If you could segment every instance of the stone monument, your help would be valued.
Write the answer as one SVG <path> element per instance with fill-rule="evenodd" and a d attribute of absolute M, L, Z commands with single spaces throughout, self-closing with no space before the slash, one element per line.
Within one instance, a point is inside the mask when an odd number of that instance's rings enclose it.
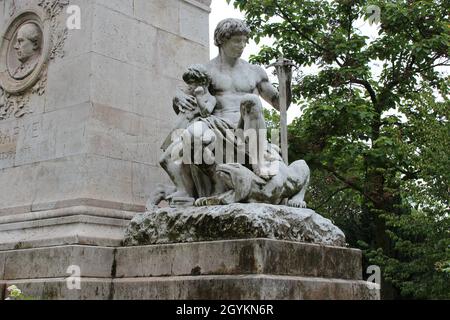
<path fill-rule="evenodd" d="M 182 83 L 181 76 L 186 64 L 207 61 L 209 54 L 208 16 L 210 9 L 207 1 L 192 0 L 5 0 L 0 2 L 0 31 L 3 35 L 0 58 L 0 249 L 68 244 L 119 245 L 128 221 L 138 213 L 144 211 L 146 201 L 156 185 L 167 181 L 158 165 L 160 141 L 169 133 L 175 116 L 168 111 L 176 87 Z M 73 5 L 79 8 L 80 29 L 68 29 Z"/>
<path fill-rule="evenodd" d="M 289 83 L 284 97 L 272 86 L 266 73 L 262 68 L 242 60 L 241 56 L 249 38 L 250 31 L 244 21 L 232 18 L 221 21 L 215 31 L 215 43 L 219 48 L 219 56 L 202 66 L 198 65 L 189 67 L 184 76 L 187 85 L 185 90 L 179 90 L 173 100 L 174 109 L 182 119 L 163 145 L 164 153 L 160 162 L 176 187 L 160 187 L 147 204 L 147 212 L 134 217 L 127 230 L 124 243 L 133 254 L 147 256 L 151 268 L 145 263 L 140 265 L 145 271 L 138 276 L 159 274 L 158 278 L 147 277 L 144 282 L 138 281 L 134 283 L 146 298 L 259 299 L 378 299 L 378 286 L 361 281 L 361 256 L 358 250 L 347 249 L 343 232 L 329 220 L 308 209 L 304 199 L 310 179 L 310 171 L 305 161 L 296 161 L 288 165 L 279 148 L 268 141 L 260 97 L 279 110 L 282 103 L 290 104 L 291 92 Z M 160 261 L 167 249 L 170 253 L 171 273 L 164 278 L 160 276 L 163 270 Z M 279 59 L 278 71 L 291 65 L 290 61 Z M 279 78 L 291 80 L 291 76 L 288 72 Z M 156 271 L 151 260 L 152 256 L 158 261 Z M 126 286 L 122 283 L 119 290 L 124 294 Z M 188 270 L 180 271 L 187 266 L 192 267 L 189 275 Z"/>
<path fill-rule="evenodd" d="M 264 70 L 240 59 L 250 33 L 244 22 L 236 19 L 226 19 L 215 29 L 215 43 L 220 49 L 220 56 L 208 62 L 208 18 L 210 0 L 6 0 L 0 3 L 0 27 L 4 35 L 0 51 L 0 237 L 0 292 L 4 298 L 7 286 L 15 284 L 30 296 L 47 299 L 379 299 L 379 287 L 362 280 L 361 251 L 345 248 L 345 236 L 331 221 L 306 208 L 304 198 L 309 182 L 309 169 L 304 160 L 286 164 L 277 145 L 268 142 L 260 97 L 280 110 L 280 102 L 290 104 L 290 92 L 280 100 L 280 94 L 270 83 Z M 81 10 L 80 28 L 72 29 L 65 23 L 74 5 Z M 164 168 L 173 184 L 164 175 L 158 164 Z"/>

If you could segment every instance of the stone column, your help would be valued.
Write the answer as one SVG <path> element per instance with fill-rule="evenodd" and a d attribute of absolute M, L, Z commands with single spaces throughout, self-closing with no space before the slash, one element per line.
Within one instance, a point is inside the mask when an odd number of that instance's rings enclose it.
<path fill-rule="evenodd" d="M 174 119 L 171 103 L 172 97 L 184 69 L 189 64 L 207 62 L 209 57 L 208 22 L 210 0 L 2 0 L 0 4 L 0 24 L 1 34 L 11 34 L 10 45 L 2 45 L 1 65 L 3 94 L 0 101 L 0 250 L 5 249 L 66 244 L 116 245 L 120 243 L 125 225 L 138 212 L 142 212 L 146 201 L 156 184 L 168 181 L 158 165 L 161 143 L 170 130 Z M 14 22 L 26 23 L 29 16 L 22 16 L 23 12 L 36 12 L 29 17 L 41 17 L 42 40 L 35 66 L 31 65 L 30 86 L 22 88 L 23 79 L 12 79 L 13 68 L 20 67 L 14 47 L 17 37 Z M 81 29 L 68 30 L 66 22 L 73 12 L 67 13 L 68 6 L 79 6 Z M 19 91 L 11 95 L 14 87 Z"/>

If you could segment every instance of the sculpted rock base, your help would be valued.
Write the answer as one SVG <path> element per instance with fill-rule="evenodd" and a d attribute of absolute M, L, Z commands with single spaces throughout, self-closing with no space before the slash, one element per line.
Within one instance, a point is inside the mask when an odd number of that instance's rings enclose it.
<path fill-rule="evenodd" d="M 345 237 L 342 231 L 329 220 L 324 218 L 311 210 L 263 204 L 234 204 L 226 206 L 194 207 L 156 209 L 135 217 L 130 224 L 126 232 L 125 245 L 142 245 L 175 243 L 223 240 L 261 238 L 320 244 L 334 246 L 345 246 Z"/>

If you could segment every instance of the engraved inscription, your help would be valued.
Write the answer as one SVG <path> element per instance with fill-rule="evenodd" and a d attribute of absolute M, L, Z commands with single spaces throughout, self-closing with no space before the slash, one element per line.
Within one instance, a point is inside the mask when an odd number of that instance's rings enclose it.
<path fill-rule="evenodd" d="M 19 136 L 20 128 L 16 127 L 9 131 L 7 130 L 4 131 L 0 130 L 0 161 L 9 160 L 14 160 L 16 151 L 16 145 L 18 134 Z"/>
<path fill-rule="evenodd" d="M 14 125 L 13 127 L 7 128 L 0 128 L 0 161 L 6 161 L 9 163 L 15 160 L 16 154 L 19 150 L 17 149 L 19 139 L 24 141 L 28 141 L 27 145 L 20 147 L 20 153 L 25 154 L 32 152 L 32 147 L 29 143 L 33 144 L 36 138 L 40 137 L 41 129 L 41 123 L 42 122 L 38 121 Z"/>

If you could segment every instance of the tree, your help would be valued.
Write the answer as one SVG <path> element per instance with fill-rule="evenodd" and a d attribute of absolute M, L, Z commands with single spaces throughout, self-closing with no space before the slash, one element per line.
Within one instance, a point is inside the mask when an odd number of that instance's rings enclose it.
<path fill-rule="evenodd" d="M 433 264 L 447 262 L 449 253 L 446 248 L 441 255 L 435 253 L 448 245 L 448 232 L 432 231 L 434 227 L 448 225 L 449 208 L 448 141 L 449 77 L 438 69 L 450 66 L 449 54 L 450 30 L 448 9 L 450 0 L 421 0 L 372 1 L 346 0 L 337 1 L 319 0 L 235 0 L 234 5 L 244 12 L 256 42 L 265 37 L 273 38 L 274 46 L 263 46 L 258 55 L 252 56 L 252 62 L 267 65 L 282 54 L 287 58 L 294 60 L 299 67 L 317 66 L 319 72 L 304 75 L 297 71 L 293 88 L 294 101 L 303 108 L 303 115 L 290 126 L 290 160 L 304 158 L 314 170 L 314 198 L 309 197 L 310 204 L 318 210 L 326 210 L 345 230 L 353 246 L 358 244 L 366 249 L 367 264 L 376 262 L 385 267 L 381 293 L 384 298 L 407 297 L 442 297 L 446 293 L 408 289 L 408 282 L 414 287 L 414 279 L 448 276 L 445 272 L 439 272 Z M 380 7 L 381 19 L 377 38 L 372 41 L 355 26 L 373 14 L 367 10 L 369 5 Z M 425 269 L 432 265 L 432 270 L 405 271 L 410 261 L 418 268 L 423 261 Z M 427 252 L 429 260 L 416 260 L 420 252 Z M 379 72 L 372 66 L 380 63 Z M 410 249 L 418 252 L 406 254 Z M 340 206 L 335 210 L 331 204 Z"/>

